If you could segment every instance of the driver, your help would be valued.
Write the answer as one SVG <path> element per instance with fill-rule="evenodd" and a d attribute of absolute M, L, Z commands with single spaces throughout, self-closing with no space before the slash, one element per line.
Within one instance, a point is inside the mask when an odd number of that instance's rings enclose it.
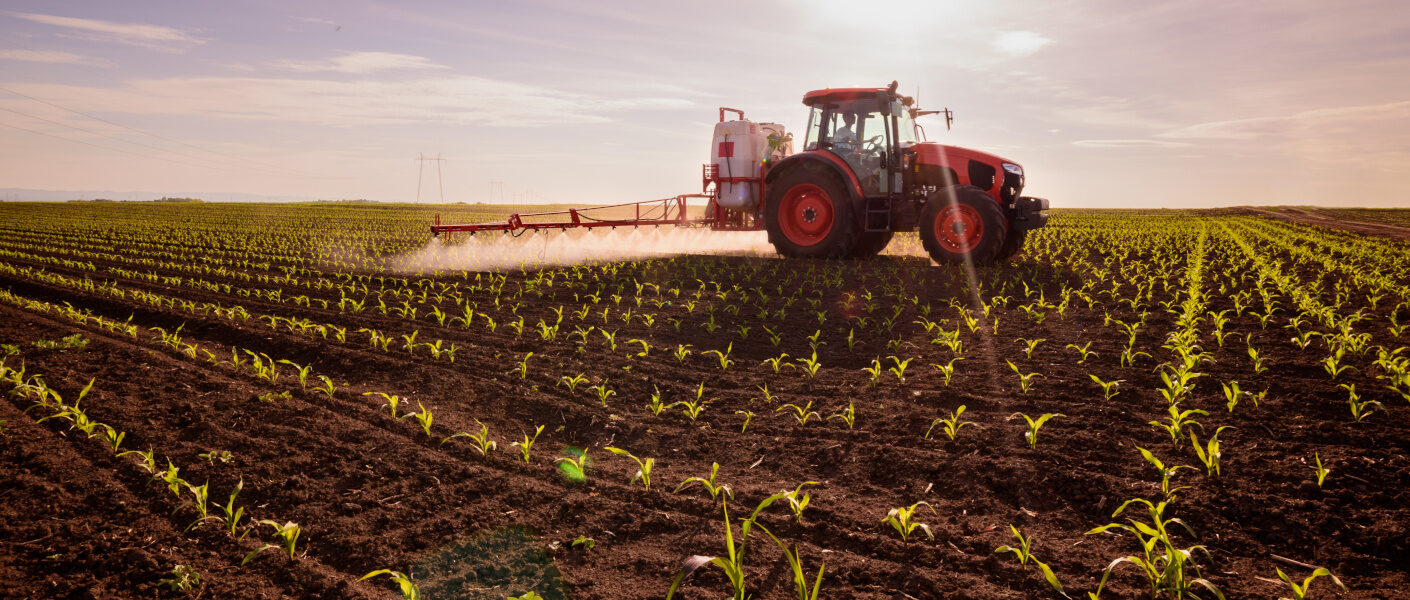
<path fill-rule="evenodd" d="M 858 141 L 855 130 L 855 125 L 857 118 L 855 113 L 848 112 L 843 114 L 844 125 L 839 127 L 833 134 L 832 139 L 834 145 L 845 146 L 849 148 L 856 148 Z"/>

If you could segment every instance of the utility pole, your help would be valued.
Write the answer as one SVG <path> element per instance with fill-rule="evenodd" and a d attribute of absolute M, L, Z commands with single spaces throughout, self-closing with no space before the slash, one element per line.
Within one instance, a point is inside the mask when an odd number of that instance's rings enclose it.
<path fill-rule="evenodd" d="M 492 180 L 489 182 L 490 186 L 490 190 L 489 203 L 494 204 L 496 201 L 496 197 L 498 197 L 499 202 L 502 203 L 504 199 L 504 195 L 503 180 Z M 499 194 L 496 196 L 496 191 Z"/>
<path fill-rule="evenodd" d="M 443 183 L 441 165 L 445 159 L 441 157 L 439 152 L 435 158 L 425 157 L 424 154 L 419 153 L 418 159 L 413 159 L 419 162 L 417 195 L 416 200 L 419 203 L 421 192 L 421 185 L 425 162 L 433 160 L 436 164 L 438 182 L 438 186 L 440 193 L 440 202 L 444 205 Z"/>

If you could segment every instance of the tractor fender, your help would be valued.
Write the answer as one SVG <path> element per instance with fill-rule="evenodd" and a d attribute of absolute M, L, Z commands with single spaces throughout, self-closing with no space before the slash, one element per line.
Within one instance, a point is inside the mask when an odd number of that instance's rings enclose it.
<path fill-rule="evenodd" d="M 843 159 L 832 153 L 822 150 L 813 150 L 794 154 L 784 158 L 770 168 L 765 176 L 764 181 L 766 185 L 772 182 L 781 174 L 803 164 L 810 163 L 821 164 L 833 170 L 845 184 L 852 195 L 852 201 L 860 201 L 863 197 L 860 183 L 852 169 Z"/>

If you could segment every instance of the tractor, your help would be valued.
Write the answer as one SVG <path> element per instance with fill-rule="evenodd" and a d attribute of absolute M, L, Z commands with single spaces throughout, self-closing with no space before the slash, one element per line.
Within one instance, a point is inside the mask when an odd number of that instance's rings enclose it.
<path fill-rule="evenodd" d="M 1049 200 L 1020 195 L 1026 183 L 1023 168 L 1015 162 L 985 152 L 926 141 L 917 117 L 942 114 L 948 129 L 953 119 L 952 112 L 919 110 L 912 98 L 898 94 L 896 81 L 884 88 L 831 88 L 808 92 L 802 97 L 809 114 L 800 152 L 792 153 L 794 138 L 781 124 L 747 121 L 742 110 L 720 107 L 711 148 L 711 161 L 702 167 L 702 192 L 657 200 L 546 213 L 514 214 L 505 222 L 441 225 L 438 215 L 431 229 L 436 236 L 456 232 L 544 230 L 654 225 L 703 226 L 726 231 L 764 230 L 777 252 L 786 257 L 833 259 L 873 257 L 883 251 L 897 231 L 918 231 L 929 257 L 940 263 L 989 264 L 1011 258 L 1021 251 L 1028 232 L 1046 224 Z M 690 201 L 705 202 L 703 217 L 693 213 Z"/>

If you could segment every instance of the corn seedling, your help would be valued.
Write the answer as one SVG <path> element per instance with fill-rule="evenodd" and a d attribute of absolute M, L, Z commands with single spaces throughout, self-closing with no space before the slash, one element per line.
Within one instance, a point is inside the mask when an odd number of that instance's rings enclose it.
<path fill-rule="evenodd" d="M 888 368 L 888 372 L 892 373 L 898 380 L 900 384 L 904 385 L 906 381 L 904 373 L 912 358 L 901 359 L 896 356 L 889 356 L 888 358 L 893 362 L 893 366 Z"/>
<path fill-rule="evenodd" d="M 1098 353 L 1090 350 L 1092 343 L 1090 341 L 1085 344 L 1080 346 L 1074 343 L 1066 345 L 1066 349 L 1073 349 L 1079 353 L 1079 357 L 1078 364 L 1084 363 L 1089 357 L 1098 356 Z"/>
<path fill-rule="evenodd" d="M 518 369 L 521 379 L 526 379 L 529 359 L 534 355 L 534 352 L 529 352 L 520 360 Z"/>
<path fill-rule="evenodd" d="M 868 386 L 873 387 L 879 385 L 880 378 L 883 368 L 879 360 L 879 356 L 872 361 L 872 365 L 869 367 L 860 369 L 869 375 Z"/>
<path fill-rule="evenodd" d="M 817 356 L 816 350 L 814 350 L 809 359 L 799 359 L 795 360 L 800 364 L 803 371 L 809 380 L 813 379 L 821 367 L 820 363 Z"/>
<path fill-rule="evenodd" d="M 1054 418 L 1067 417 L 1063 414 L 1046 413 L 1038 417 L 1036 420 L 1023 413 L 1015 413 L 1009 416 L 1007 420 L 1011 420 L 1017 417 L 1022 417 L 1027 424 L 1028 429 L 1024 434 L 1024 438 L 1029 444 L 1031 449 L 1036 449 L 1037 437 L 1039 431 L 1047 421 Z"/>
<path fill-rule="evenodd" d="M 1201 445 L 1195 432 L 1191 431 L 1190 436 L 1198 458 L 1206 467 L 1207 475 L 1211 477 L 1217 477 L 1221 475 L 1221 459 L 1222 455 L 1218 438 L 1219 433 L 1232 426 L 1220 426 L 1205 444 Z"/>
<path fill-rule="evenodd" d="M 555 459 L 560 469 L 570 481 L 579 482 L 585 481 L 586 475 L 586 470 L 589 464 L 589 457 L 586 449 L 570 448 L 565 450 L 566 456 Z"/>
<path fill-rule="evenodd" d="M 241 562 L 242 566 L 264 551 L 271 549 L 277 550 L 282 548 L 289 558 L 294 558 L 297 540 L 301 532 L 300 526 L 293 522 L 287 522 L 282 524 L 272 520 L 260 520 L 255 523 L 262 525 L 268 525 L 274 528 L 274 536 L 280 540 L 282 545 L 270 544 L 264 544 L 247 554 Z"/>
<path fill-rule="evenodd" d="M 721 493 L 730 499 L 733 499 L 733 492 L 730 486 L 726 484 L 716 484 L 715 481 L 719 467 L 718 463 L 712 463 L 711 472 L 708 478 L 690 477 L 684 480 L 674 491 L 677 493 L 690 486 L 698 483 L 710 494 L 711 499 L 718 499 Z"/>
<path fill-rule="evenodd" d="M 1252 395 L 1251 393 L 1242 391 L 1237 381 L 1233 381 L 1226 383 L 1221 383 L 1221 385 L 1226 402 L 1226 407 L 1231 414 L 1242 397 Z"/>
<path fill-rule="evenodd" d="M 420 400 L 417 400 L 418 412 L 408 414 L 401 418 L 415 418 L 425 434 L 429 439 L 431 436 L 430 429 L 432 425 L 434 417 L 433 413 L 424 407 Z"/>
<path fill-rule="evenodd" d="M 1031 340 L 1024 338 L 1018 338 L 1015 342 L 1026 347 L 1024 348 L 1025 358 L 1032 359 L 1032 354 L 1041 343 L 1046 340 L 1041 338 Z"/>
<path fill-rule="evenodd" d="M 607 407 L 608 405 L 607 400 L 612 396 L 616 395 L 615 391 L 608 388 L 607 385 L 608 381 L 604 380 L 603 383 L 588 387 L 589 391 L 593 392 L 603 407 Z"/>
<path fill-rule="evenodd" d="M 1027 393 L 1030 388 L 1032 379 L 1036 377 L 1042 377 L 1041 373 L 1036 372 L 1025 374 L 1011 361 L 1006 361 L 1011 369 L 1013 371 L 1018 375 L 1020 384 L 1020 389 L 1023 393 Z"/>
<path fill-rule="evenodd" d="M 679 362 L 683 363 L 685 359 L 691 352 L 689 348 L 693 346 L 689 344 L 678 344 L 673 351 L 673 355 Z"/>
<path fill-rule="evenodd" d="M 1050 567 L 1032 554 L 1031 549 L 1032 538 L 1025 537 L 1012 523 L 1009 528 L 1018 542 L 1018 546 L 1014 547 L 1003 545 L 995 549 L 994 553 L 999 554 L 1007 552 L 1016 555 L 1020 565 L 1025 566 L 1030 562 L 1038 566 L 1045 579 L 1053 589 L 1064 596 L 1063 587 Z"/>
<path fill-rule="evenodd" d="M 1193 419 L 1193 415 L 1209 415 L 1206 411 L 1196 409 L 1180 410 L 1177 404 L 1171 404 L 1167 406 L 1168 416 L 1168 422 L 1152 421 L 1147 423 L 1165 430 L 1171 436 L 1172 444 L 1179 445 L 1185 437 L 1185 430 L 1192 426 L 1203 427 Z"/>
<path fill-rule="evenodd" d="M 978 427 L 976 423 L 965 421 L 961 421 L 961 416 L 966 409 L 966 405 L 962 405 L 953 411 L 949 418 L 937 418 L 932 421 L 924 436 L 925 440 L 929 438 L 935 426 L 939 425 L 943 425 L 943 431 L 949 440 L 954 441 L 957 437 L 960 431 L 964 426 L 971 425 Z"/>
<path fill-rule="evenodd" d="M 671 600 L 684 579 L 702 566 L 711 565 L 719 567 L 724 573 L 731 586 L 733 600 L 745 600 L 749 597 L 746 590 L 743 562 L 750 531 L 757 524 L 756 516 L 782 496 L 777 494 L 767 498 L 760 503 L 749 518 L 740 520 L 741 533 L 737 544 L 728 510 L 728 500 L 722 500 L 722 510 L 724 517 L 726 554 L 722 556 L 708 556 L 696 555 L 688 558 L 668 589 L 666 600 Z"/>
<path fill-rule="evenodd" d="M 188 525 L 183 531 L 187 531 L 198 526 L 208 520 L 221 521 L 221 517 L 209 515 L 209 481 L 198 487 L 186 482 L 182 482 L 191 494 L 191 499 L 181 504 L 176 511 L 189 506 L 195 510 L 198 516 L 197 520 Z"/>
<path fill-rule="evenodd" d="M 931 366 L 936 368 L 942 374 L 944 385 L 949 386 L 955 370 L 955 363 L 964 359 L 961 357 L 954 357 L 947 364 L 943 365 L 932 363 Z"/>
<path fill-rule="evenodd" d="M 325 394 L 331 400 L 338 389 L 331 378 L 323 375 L 318 375 L 319 379 L 323 382 L 323 385 L 314 388 L 315 391 Z"/>
<path fill-rule="evenodd" d="M 922 501 L 906 507 L 891 508 L 881 522 L 890 525 L 901 535 L 903 542 L 908 541 L 908 537 L 918 528 L 924 531 L 929 539 L 934 539 L 934 535 L 927 524 L 916 522 L 911 519 L 919 507 L 923 505 L 931 510 L 933 514 L 937 514 L 933 507 L 926 502 Z"/>
<path fill-rule="evenodd" d="M 486 455 L 490 451 L 496 449 L 497 446 L 495 442 L 489 438 L 489 431 L 487 426 L 476 418 L 475 422 L 480 428 L 477 433 L 463 432 L 456 433 L 442 440 L 441 445 L 458 437 L 465 437 L 470 439 L 474 444 L 474 448 L 481 452 L 482 455 Z"/>
<path fill-rule="evenodd" d="M 567 387 L 571 393 L 575 393 L 577 386 L 590 380 L 585 377 L 583 373 L 580 373 L 574 376 L 562 376 L 555 385 L 563 385 Z"/>
<path fill-rule="evenodd" d="M 636 462 L 639 468 L 637 472 L 630 480 L 629 484 L 640 480 L 645 489 L 649 492 L 651 484 L 651 472 L 654 465 L 654 459 L 651 458 L 641 459 L 633 455 L 629 452 L 620 448 L 612 447 L 606 447 L 605 449 L 620 456 L 624 456 Z"/>
<path fill-rule="evenodd" d="M 301 389 L 307 389 L 307 380 L 309 375 L 312 371 L 312 366 L 302 366 L 288 360 L 281 360 L 277 363 L 288 365 L 295 369 Z"/>
<path fill-rule="evenodd" d="M 1175 493 L 1183 489 L 1187 489 L 1189 486 L 1171 488 L 1171 479 L 1182 469 L 1187 469 L 1192 470 L 1195 468 L 1187 465 L 1176 465 L 1168 467 L 1152 453 L 1141 447 L 1136 448 L 1148 462 L 1156 469 L 1160 479 L 1161 490 L 1164 499 L 1168 501 Z"/>
<path fill-rule="evenodd" d="M 730 342 L 725 351 L 713 350 L 704 351 L 702 354 L 714 354 L 718 358 L 718 362 L 722 371 L 727 370 L 730 365 L 734 364 L 734 361 L 729 358 L 732 351 L 732 342 Z"/>
<path fill-rule="evenodd" d="M 527 465 L 530 461 L 530 455 L 532 448 L 545 426 L 540 424 L 536 429 L 535 433 L 531 438 L 527 433 L 523 434 L 523 440 L 518 442 L 512 442 L 511 445 L 519 448 L 523 460 Z"/>
<path fill-rule="evenodd" d="M 805 425 L 810 418 L 821 416 L 816 412 L 811 410 L 812 402 L 810 399 L 803 407 L 792 403 L 787 403 L 777 408 L 775 412 L 780 412 L 792 408 L 793 416 L 800 426 Z"/>
<path fill-rule="evenodd" d="M 219 507 L 225 516 L 223 517 L 224 527 L 232 536 L 235 535 L 240 521 L 243 516 L 243 507 L 235 507 L 235 501 L 237 496 L 243 489 L 243 479 L 241 478 L 234 489 L 231 493 L 226 504 Z M 239 537 L 243 538 L 243 534 Z"/>
<path fill-rule="evenodd" d="M 1109 401 L 1114 397 L 1119 394 L 1119 386 L 1124 380 L 1103 381 L 1094 374 L 1089 374 L 1089 378 L 1095 383 L 1102 388 L 1104 395 L 1104 400 Z"/>
<path fill-rule="evenodd" d="M 1171 524 L 1178 524 L 1194 537 L 1193 531 L 1180 519 L 1164 517 L 1167 502 L 1152 503 L 1144 499 L 1137 498 L 1124 502 L 1113 514 L 1113 519 L 1135 502 L 1147 506 L 1150 523 L 1141 522 L 1129 517 L 1126 523 L 1111 523 L 1088 531 L 1087 535 L 1107 532 L 1114 529 L 1123 530 L 1135 536 L 1143 550 L 1143 554 L 1126 556 L 1115 559 L 1105 569 L 1103 583 L 1115 567 L 1123 563 L 1128 563 L 1137 566 L 1146 577 L 1151 595 L 1156 597 L 1183 598 L 1190 597 L 1192 589 L 1197 585 L 1206 589 L 1222 600 L 1224 596 L 1212 583 L 1202 577 L 1193 556 L 1198 552 L 1210 555 L 1204 546 L 1198 545 L 1182 548 L 1177 547 L 1168 529 Z M 1186 571 L 1193 569 L 1193 577 Z"/>
<path fill-rule="evenodd" d="M 825 420 L 829 420 L 835 418 L 841 419 L 847 426 L 849 430 L 854 429 L 855 421 L 855 412 L 854 403 L 849 401 L 849 405 L 838 413 L 827 416 Z"/>
<path fill-rule="evenodd" d="M 655 387 L 654 391 L 651 395 L 647 408 L 651 411 L 653 415 L 659 416 L 664 409 L 668 406 L 663 403 L 659 387 Z"/>
<path fill-rule="evenodd" d="M 1328 569 L 1319 567 L 1300 584 L 1300 585 L 1293 581 L 1280 569 L 1275 569 L 1279 578 L 1290 586 L 1292 595 L 1290 598 L 1283 598 L 1279 600 L 1305 600 L 1307 591 L 1311 584 L 1319 577 L 1326 576 L 1336 585 L 1344 591 L 1349 591 L 1347 587 L 1334 575 Z"/>
<path fill-rule="evenodd" d="M 807 485 L 818 485 L 818 482 L 811 481 L 807 481 L 800 484 L 793 490 L 787 490 L 781 491 L 778 495 L 781 499 L 786 500 L 797 522 L 801 524 L 803 512 L 810 503 L 811 497 L 809 494 L 803 493 L 803 487 Z"/>
<path fill-rule="evenodd" d="M 387 569 L 380 569 L 368 573 L 360 578 L 359 581 L 365 580 L 382 575 L 388 575 L 393 583 L 397 584 L 404 600 L 420 600 L 421 596 L 419 588 L 415 583 L 411 581 L 410 577 L 400 572 Z"/>
<path fill-rule="evenodd" d="M 364 392 L 362 396 L 380 396 L 384 399 L 385 403 L 383 406 L 389 407 L 392 418 L 398 418 L 397 413 L 398 406 L 402 400 L 399 396 L 388 394 L 384 392 Z"/>
<path fill-rule="evenodd" d="M 218 459 L 223 464 L 228 464 L 234 459 L 232 454 L 229 450 L 219 451 L 212 450 L 207 452 L 197 454 L 198 458 L 204 459 L 213 467 Z"/>

